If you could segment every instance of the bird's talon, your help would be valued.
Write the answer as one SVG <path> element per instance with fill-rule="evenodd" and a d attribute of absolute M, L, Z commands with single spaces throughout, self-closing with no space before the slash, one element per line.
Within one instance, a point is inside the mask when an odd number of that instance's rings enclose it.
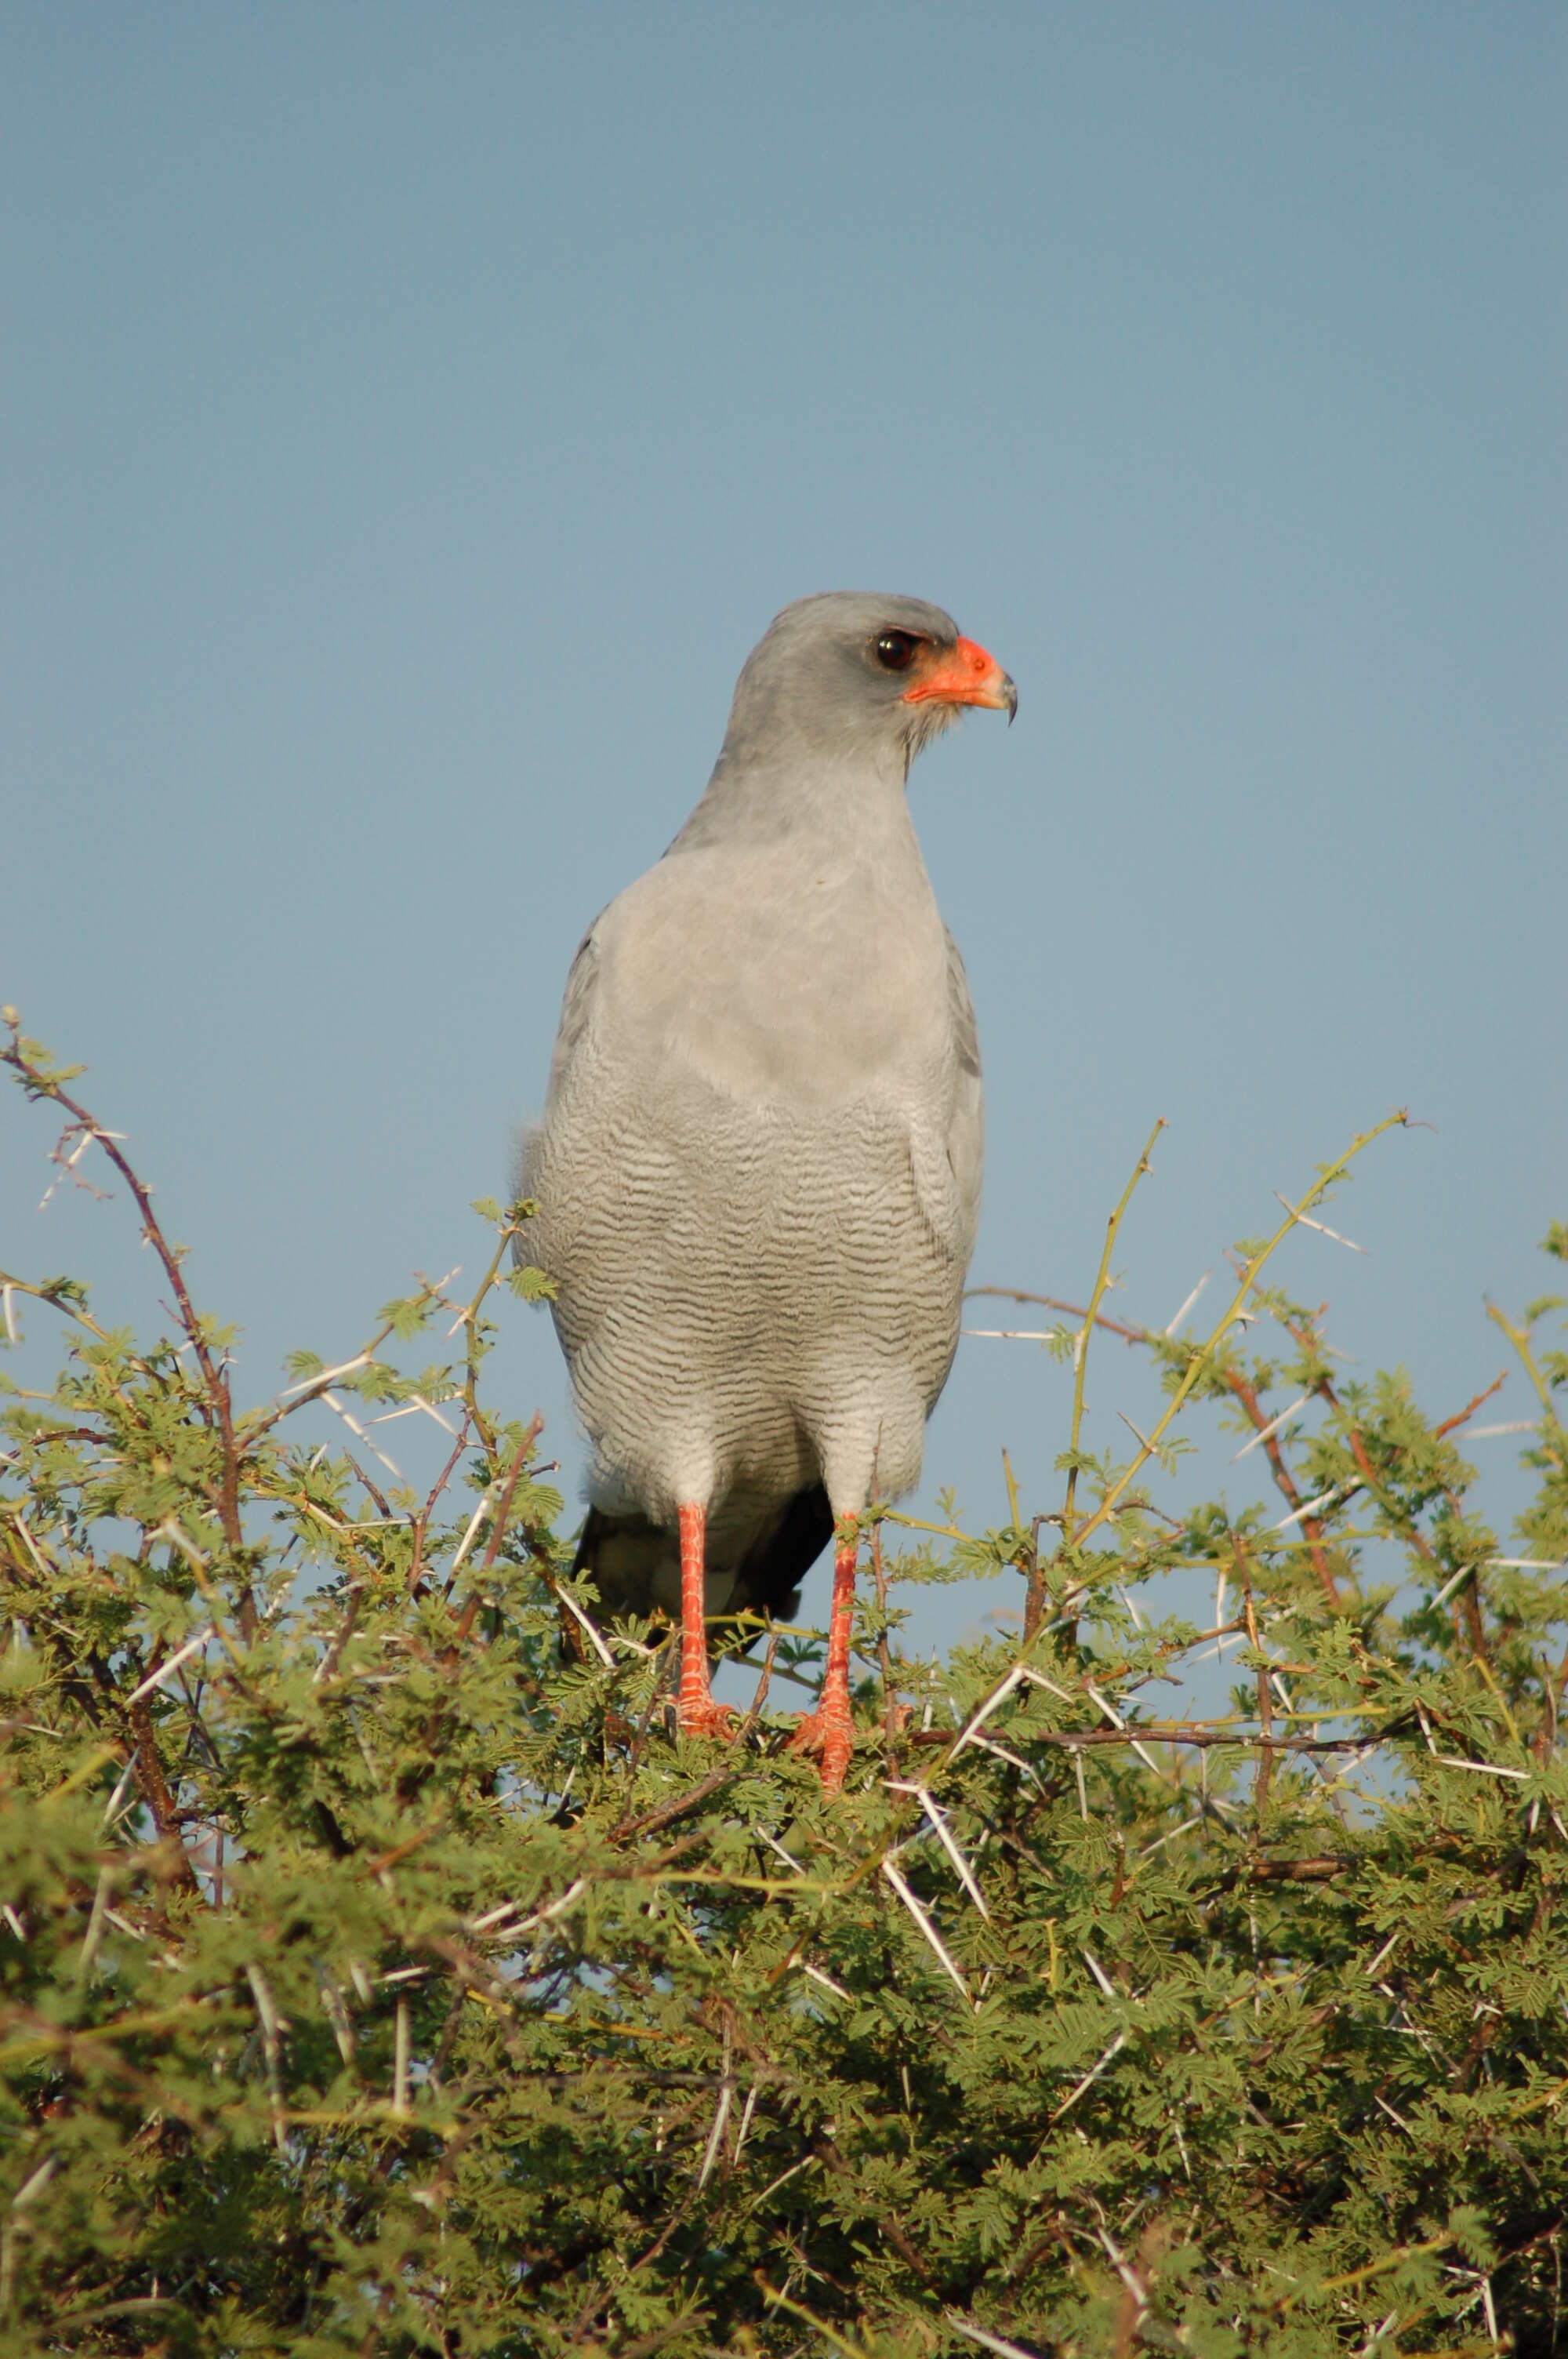
<path fill-rule="evenodd" d="M 822 1783 L 826 1791 L 837 1791 L 842 1788 L 851 1756 L 853 1741 L 852 1724 L 843 1713 L 817 1711 L 802 1715 L 785 1750 L 816 1756 L 819 1759 Z"/>
<path fill-rule="evenodd" d="M 730 1707 L 719 1703 L 710 1697 L 699 1701 L 682 1701 L 678 1710 L 677 1725 L 681 1735 L 714 1738 L 723 1742 L 732 1742 L 737 1734 L 736 1715 Z"/>

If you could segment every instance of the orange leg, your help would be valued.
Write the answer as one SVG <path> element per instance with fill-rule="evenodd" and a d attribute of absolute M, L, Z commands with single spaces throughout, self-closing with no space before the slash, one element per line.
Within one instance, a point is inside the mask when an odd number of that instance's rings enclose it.
<path fill-rule="evenodd" d="M 819 1755 L 823 1787 L 829 1791 L 838 1791 L 844 1783 L 853 1744 L 853 1726 L 849 1688 L 849 1669 L 857 1551 L 856 1541 L 839 1542 L 836 1549 L 833 1596 L 827 1663 L 817 1710 L 802 1716 L 789 1748 Z"/>
<path fill-rule="evenodd" d="M 678 1701 L 678 1726 L 683 1734 L 732 1738 L 734 1715 L 729 1707 L 718 1703 L 711 1695 L 706 1645 L 705 1616 L 705 1508 L 699 1504 L 681 1504 L 678 1508 L 682 1588 L 682 1651 Z"/>

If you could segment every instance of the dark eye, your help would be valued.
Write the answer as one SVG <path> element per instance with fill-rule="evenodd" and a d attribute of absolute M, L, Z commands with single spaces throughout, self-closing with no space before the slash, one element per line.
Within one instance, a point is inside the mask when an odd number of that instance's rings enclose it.
<path fill-rule="evenodd" d="M 909 668 L 920 642 L 914 636 L 901 630 L 891 630 L 880 636 L 875 643 L 875 655 L 881 667 L 890 671 L 902 672 Z"/>

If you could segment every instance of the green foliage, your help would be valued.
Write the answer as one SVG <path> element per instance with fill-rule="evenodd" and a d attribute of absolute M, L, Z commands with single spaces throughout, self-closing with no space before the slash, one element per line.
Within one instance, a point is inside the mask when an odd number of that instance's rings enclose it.
<path fill-rule="evenodd" d="M 1503 1318 L 1541 1412 L 1524 1449 L 1537 1491 L 1507 1549 L 1474 1514 L 1459 1437 L 1479 1403 L 1432 1425 L 1402 1375 L 1342 1385 L 1314 1315 L 1260 1282 L 1272 1245 L 1333 1185 L 1342 1158 L 1273 1237 L 1240 1250 L 1236 1302 L 1206 1341 L 1149 1334 L 1172 1405 L 1126 1464 L 1082 1450 L 1082 1384 L 1123 1200 L 1073 1343 L 1078 1377 L 1062 1507 L 977 1537 L 870 1518 L 858 1748 L 847 1792 L 827 1799 L 762 1697 L 732 1749 L 671 1734 L 672 1638 L 664 1625 L 600 1631 L 533 1460 L 537 1436 L 483 1404 L 486 1306 L 530 1209 L 485 1204 L 495 1256 L 470 1301 L 425 1286 L 336 1369 L 302 1356 L 290 1396 L 244 1413 L 134 1173 L 38 1051 L 12 1038 L 21 1082 L 121 1169 L 170 1280 L 180 1332 L 148 1345 L 97 1322 L 79 1286 L 1 1272 L 5 1320 L 61 1318 L 68 1361 L 49 1397 L 9 1389 L 0 1505 L 0 2354 L 1316 2354 L 1557 2349 L 1568 2149 L 1568 1758 L 1561 1737 L 1568 1475 L 1557 1405 L 1568 1360 Z M 1270 1502 L 1209 1503 L 1173 1527 L 1140 1485 L 1175 1418 L 1210 1405 L 1246 1435 Z M 922 1665 L 900 1655 L 898 1583 L 956 1565 L 1018 1583 L 1023 1630 Z M 448 1425 L 451 1459 L 427 1496 L 380 1484 L 371 1416 L 399 1411 Z M 1218 1647 L 1238 1681 L 1228 1712 L 1205 1722 L 1161 1716 L 1160 1685 Z M 1153 1583 L 1175 1571 L 1216 1584 L 1212 1628 L 1157 1616 Z M 415 1342 L 439 1319 L 463 1357 L 406 1374 L 383 1348 Z M 325 1400 L 351 1445 L 324 1452 L 290 1423 Z M 813 1671 L 809 1635 L 773 1633 L 773 1676 Z"/>

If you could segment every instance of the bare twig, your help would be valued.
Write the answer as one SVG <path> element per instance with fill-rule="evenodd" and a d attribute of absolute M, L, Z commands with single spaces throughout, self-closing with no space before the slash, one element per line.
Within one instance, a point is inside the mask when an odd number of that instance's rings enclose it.
<path fill-rule="evenodd" d="M 1318 1203 L 1356 1158 L 1390 1128 L 1408 1125 L 1409 1115 L 1400 1108 L 1366 1133 L 1357 1135 L 1336 1160 L 1325 1168 L 1303 1201 L 1301 1211 L 1292 1211 L 1241 1268 L 1237 1293 L 1205 1344 L 1195 1351 L 1150 1438 L 1150 1443 L 1109 1487 L 1100 1504 L 1077 1530 L 1065 1536 L 1064 1547 L 1079 1548 L 1087 1537 L 1115 1515 L 1118 1505 L 1181 1410 L 1198 1376 L 1246 1307 L 1263 1268 L 1285 1236 L 1296 1226 L 1305 1208 Z"/>
<path fill-rule="evenodd" d="M 119 1135 L 104 1130 L 86 1108 L 27 1054 L 13 1011 L 5 1017 L 11 1040 L 0 1058 L 21 1076 L 30 1094 L 47 1098 L 63 1107 L 81 1134 L 83 1144 L 96 1140 L 132 1194 L 141 1218 L 144 1235 L 156 1252 L 173 1294 L 181 1328 L 197 1364 L 220 1445 L 221 1470 L 218 1508 L 225 1540 L 236 1556 L 244 1547 L 239 1510 L 239 1455 L 227 1370 L 214 1357 L 203 1322 L 196 1312 L 184 1279 L 179 1254 L 169 1243 L 153 1210 L 150 1192 L 122 1151 Z M 236 1608 L 245 1643 L 254 1642 L 260 1621 L 247 1584 L 241 1583 Z"/>
<path fill-rule="evenodd" d="M 407 1585 L 410 1595 L 417 1592 L 422 1578 L 424 1545 L 431 1514 L 444 1492 L 468 1444 L 470 1421 L 466 1411 L 449 1456 L 413 1522 L 413 1543 Z"/>
<path fill-rule="evenodd" d="M 1314 1570 L 1331 1606 L 1337 1611 L 1341 1602 L 1325 1547 L 1323 1526 L 1309 1507 L 1303 1514 L 1301 1494 L 1288 1467 L 1277 1435 L 1281 1419 L 1267 1419 L 1258 1401 L 1256 1389 L 1250 1379 L 1239 1369 L 1228 1368 L 1224 1379 L 1254 1427 L 1253 1441 L 1265 1447 L 1275 1483 L 1300 1520 L 1308 1544 Z"/>
<path fill-rule="evenodd" d="M 1253 1791 L 1254 1811 L 1260 1821 L 1267 1807 L 1274 1756 L 1271 1740 L 1272 1729 L 1272 1702 L 1269 1674 L 1261 1665 L 1256 1674 L 1259 1715 L 1262 1734 Z M 1242 1588 L 1244 1613 L 1249 1641 L 1256 1651 L 1261 1650 L 1254 1607 L 1248 1560 L 1243 1543 L 1234 1534 L 1236 1562 Z"/>
<path fill-rule="evenodd" d="M 1082 1535 L 1073 1535 L 1088 1343 L 1110 1279 L 1110 1260 L 1120 1224 L 1139 1180 L 1150 1169 L 1152 1148 L 1166 1122 L 1162 1116 L 1155 1124 L 1132 1174 L 1108 1221 L 1106 1237 L 1097 1277 L 1075 1347 L 1075 1385 L 1069 1447 L 1070 1459 L 1063 1514 L 1064 1548 Z"/>
<path fill-rule="evenodd" d="M 1032 1304 L 1056 1310 L 1081 1322 L 1092 1315 L 1087 1307 L 1075 1305 L 1056 1298 L 1022 1289 L 992 1285 L 966 1288 L 963 1299 L 989 1297 Z M 1095 1311 L 1092 1322 L 1097 1328 L 1118 1336 L 1130 1346 L 1152 1341 L 1152 1331 L 1122 1322 Z"/>
<path fill-rule="evenodd" d="M 1505 1368 L 1491 1384 L 1477 1394 L 1460 1410 L 1433 1429 L 1434 1438 L 1442 1438 L 1464 1425 L 1478 1408 L 1497 1394 L 1506 1381 L 1508 1372 Z"/>

